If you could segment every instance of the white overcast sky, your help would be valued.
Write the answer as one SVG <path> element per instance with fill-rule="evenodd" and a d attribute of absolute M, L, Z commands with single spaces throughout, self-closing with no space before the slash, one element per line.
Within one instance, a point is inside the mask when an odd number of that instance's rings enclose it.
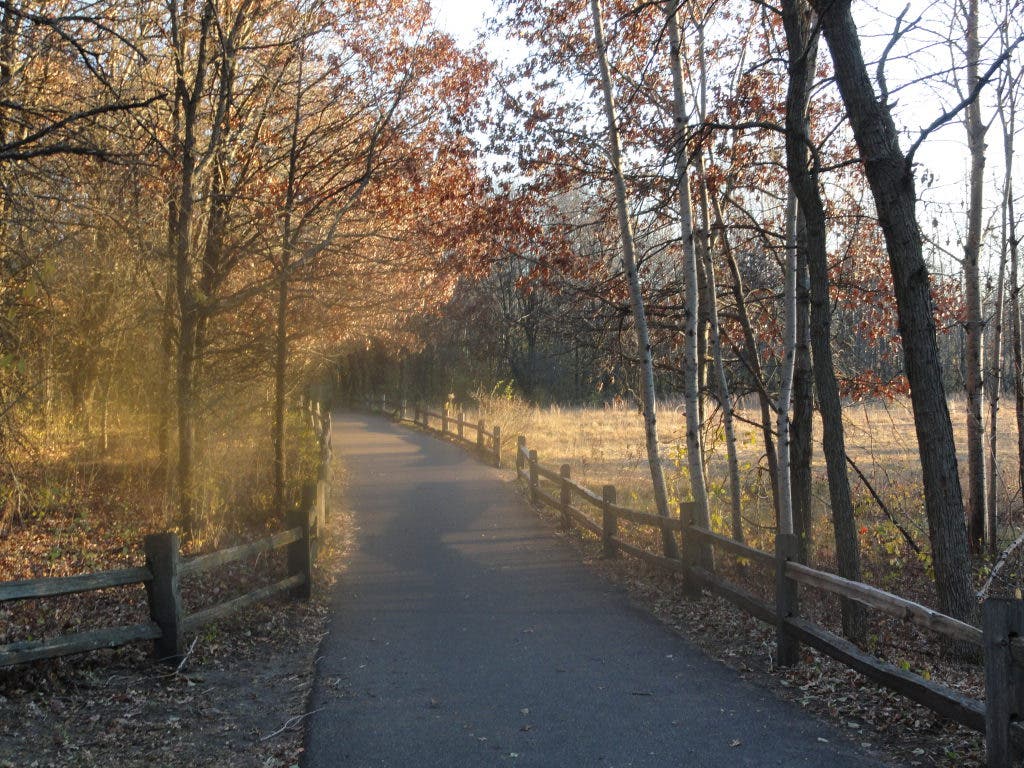
<path fill-rule="evenodd" d="M 432 0 L 432 4 L 439 27 L 449 32 L 462 44 L 471 44 L 475 39 L 477 31 L 482 24 L 486 14 L 491 11 L 493 5 L 487 0 Z"/>

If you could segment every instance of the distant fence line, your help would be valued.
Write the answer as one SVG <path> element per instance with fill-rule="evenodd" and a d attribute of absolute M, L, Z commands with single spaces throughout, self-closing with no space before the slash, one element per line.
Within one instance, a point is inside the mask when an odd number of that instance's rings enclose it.
<path fill-rule="evenodd" d="M 476 422 L 466 420 L 464 411 L 460 410 L 451 414 L 443 407 L 437 413 L 419 404 L 415 404 L 411 409 L 405 400 L 397 404 L 389 403 L 384 395 L 376 397 L 365 397 L 362 406 L 367 410 L 387 415 L 398 421 L 409 421 L 425 429 L 436 432 L 445 437 L 454 439 L 465 446 L 474 448 L 495 467 L 501 467 L 501 451 L 502 433 L 499 425 L 494 425 L 489 431 L 483 419 Z M 475 433 L 475 438 L 470 439 L 466 436 L 466 432 Z"/>
<path fill-rule="evenodd" d="M 617 505 L 615 485 L 604 485 L 600 494 L 572 480 L 567 463 L 557 470 L 543 466 L 522 435 L 517 437 L 515 461 L 517 479 L 525 481 L 530 501 L 560 512 L 562 529 L 569 530 L 575 524 L 599 538 L 606 558 L 625 553 L 655 567 L 682 575 L 685 595 L 698 600 L 705 589 L 726 599 L 741 610 L 776 628 L 776 661 L 781 667 L 799 663 L 799 643 L 804 643 L 939 714 L 985 735 L 987 768 L 1010 768 L 1024 749 L 1024 726 L 1019 721 L 1024 715 L 1024 600 L 987 598 L 982 605 L 983 620 L 981 629 L 889 592 L 797 563 L 798 541 L 794 534 L 776 534 L 774 553 L 760 550 L 695 525 L 693 503 L 680 503 L 678 518 L 665 517 Z M 887 663 L 799 614 L 799 585 L 837 595 L 935 633 L 951 642 L 978 647 L 984 660 L 985 701 L 976 700 L 922 676 Z M 763 569 L 775 585 L 775 604 L 769 603 L 714 572 L 713 558 L 703 554 L 708 547 Z M 679 559 L 650 552 L 622 539 L 618 532 L 619 520 L 682 536 Z M 472 445 L 462 437 L 466 423 L 460 411 L 454 419 L 448 412 L 434 413 L 416 405 L 412 423 Z M 388 410 L 386 399 L 378 397 L 366 400 L 368 408 L 408 422 L 406 403 Z M 573 503 L 578 498 L 600 513 L 600 524 Z M 481 452 L 500 467 L 500 446 L 496 453 Z M 440 430 L 431 426 L 431 419 L 441 419 Z M 501 436 L 498 425 L 492 434 Z M 501 446 L 499 436 L 492 445 Z"/>
<path fill-rule="evenodd" d="M 177 533 L 158 533 L 145 536 L 143 547 L 146 565 L 65 577 L 0 582 L 0 603 L 75 594 L 141 583 L 145 584 L 150 620 L 138 624 L 79 632 L 46 639 L 15 642 L 0 647 L 0 668 L 39 660 L 152 640 L 156 657 L 170 663 L 179 663 L 185 653 L 185 637 L 210 623 L 256 603 L 286 592 L 299 600 L 311 597 L 313 565 L 329 512 L 331 444 L 331 416 L 319 403 L 306 401 L 302 406 L 319 445 L 318 480 L 303 483 L 300 507 L 288 512 L 287 529 L 257 541 L 182 559 Z M 287 577 L 221 603 L 187 614 L 183 608 L 181 579 L 210 571 L 225 564 L 286 547 Z"/>

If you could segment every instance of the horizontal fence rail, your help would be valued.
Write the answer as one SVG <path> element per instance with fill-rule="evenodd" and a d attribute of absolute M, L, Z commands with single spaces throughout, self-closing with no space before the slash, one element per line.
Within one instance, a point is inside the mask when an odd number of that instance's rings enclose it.
<path fill-rule="evenodd" d="M 222 565 L 269 551 L 299 541 L 304 535 L 302 527 L 296 527 L 255 542 L 192 557 L 181 562 L 180 571 L 181 575 L 200 574 Z"/>
<path fill-rule="evenodd" d="M 17 665 L 39 660 L 103 649 L 116 647 L 143 640 L 155 640 L 161 637 L 162 631 L 154 622 L 145 622 L 134 625 L 88 631 L 64 635 L 46 640 L 16 642 L 0 647 L 0 667 Z"/>
<path fill-rule="evenodd" d="M 15 581 L 0 583 L 0 602 L 67 595 L 146 582 L 152 580 L 152 575 L 148 568 L 142 567 L 129 568 L 103 571 L 73 576 Z"/>
<path fill-rule="evenodd" d="M 247 607 L 284 593 L 303 600 L 310 596 L 317 545 L 323 536 L 328 513 L 331 449 L 331 414 L 315 402 L 308 402 L 302 406 L 320 448 L 318 481 L 304 483 L 301 504 L 289 514 L 287 529 L 254 542 L 182 559 L 177 533 L 160 533 L 147 536 L 144 543 L 146 565 L 65 577 L 0 582 L 0 603 L 77 594 L 140 584 L 146 587 L 150 621 L 132 625 L 70 633 L 52 638 L 14 642 L 0 646 L 0 668 L 44 659 L 121 646 L 140 641 L 152 640 L 157 658 L 176 663 L 184 657 L 184 635 Z M 221 566 L 287 547 L 287 575 L 271 584 L 260 587 L 228 600 L 190 613 L 184 612 L 181 591 L 181 578 L 201 575 Z"/>

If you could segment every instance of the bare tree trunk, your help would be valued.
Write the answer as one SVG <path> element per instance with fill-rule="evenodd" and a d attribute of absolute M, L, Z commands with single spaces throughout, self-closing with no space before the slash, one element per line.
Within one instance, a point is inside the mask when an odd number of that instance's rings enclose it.
<path fill-rule="evenodd" d="M 790 469 L 793 503 L 794 531 L 798 537 L 800 562 L 807 563 L 812 545 L 812 487 L 813 423 L 814 410 L 812 361 L 810 347 L 810 293 L 807 248 L 806 221 L 801 210 L 798 216 L 797 278 L 797 329 L 796 352 L 793 385 L 793 414 L 790 426 Z"/>
<path fill-rule="evenodd" d="M 742 522 L 742 498 L 736 442 L 733 405 L 724 360 L 718 311 L 716 280 L 711 256 L 710 227 L 710 205 L 702 155 L 698 159 L 701 177 L 700 192 L 701 208 L 705 232 L 708 236 L 703 250 L 704 270 L 707 277 L 706 286 L 706 301 L 709 316 L 712 353 L 715 370 L 716 390 L 722 413 L 726 447 L 730 494 L 730 520 L 732 537 L 741 543 L 745 540 Z"/>
<path fill-rule="evenodd" d="M 670 517 L 667 491 L 658 443 L 656 400 L 654 384 L 653 353 L 636 263 L 634 238 L 627 202 L 627 193 L 621 165 L 621 151 L 614 96 L 605 44 L 600 0 L 590 0 L 594 36 L 601 76 L 605 115 L 608 129 L 608 147 L 615 192 L 623 261 L 627 278 L 641 363 L 642 400 L 647 453 L 658 514 L 664 517 Z M 677 546 L 670 530 L 663 530 L 663 550 L 666 556 L 674 557 L 678 555 Z"/>
<path fill-rule="evenodd" d="M 793 187 L 800 199 L 804 215 L 811 300 L 811 338 L 813 349 L 813 368 L 823 426 L 823 452 L 825 457 L 838 570 L 843 577 L 857 581 L 861 579 L 859 548 L 846 462 L 845 437 L 840 394 L 833 364 L 831 340 L 831 322 L 825 212 L 820 193 L 817 167 L 809 165 L 811 140 L 807 108 L 817 60 L 817 35 L 810 30 L 803 0 L 783 0 L 783 17 L 788 45 L 789 82 L 787 95 L 786 132 L 787 167 Z M 866 629 L 864 609 L 852 600 L 842 600 L 843 633 L 852 640 L 862 639 Z"/>
<path fill-rule="evenodd" d="M 874 92 L 861 51 L 858 32 L 850 11 L 850 0 L 813 0 L 832 59 L 837 83 L 863 161 L 887 247 L 895 291 L 906 374 L 909 381 L 922 473 L 939 609 L 961 620 L 972 620 L 977 611 L 972 585 L 972 574 L 956 453 L 937 344 L 928 269 L 923 257 L 922 238 L 916 218 L 917 197 L 912 169 L 899 146 L 899 136 L 887 104 L 879 101 Z"/>
<path fill-rule="evenodd" d="M 790 184 L 785 211 L 785 239 L 784 284 L 782 311 L 784 320 L 783 339 L 783 358 L 780 368 L 780 387 L 776 408 L 777 416 L 779 489 L 779 504 L 778 529 L 781 534 L 793 534 L 793 517 L 792 488 L 790 470 L 790 447 L 789 414 L 791 406 L 797 335 L 796 300 L 797 265 L 797 200 Z"/>
<path fill-rule="evenodd" d="M 715 225 L 732 279 L 732 291 L 737 310 L 738 319 L 743 332 L 745 360 L 743 352 L 739 355 L 755 383 L 760 410 L 761 422 L 761 430 L 772 493 L 773 508 L 777 516 L 779 499 L 777 456 L 772 428 L 771 405 L 764 384 L 764 378 L 757 349 L 757 345 L 747 310 L 741 274 L 728 235 L 720 205 L 716 198 L 713 202 L 715 210 L 716 221 Z"/>
<path fill-rule="evenodd" d="M 1013 170 L 1013 157 L 1015 145 L 1017 96 L 1020 83 L 1020 73 L 1008 72 L 1000 84 L 1001 90 L 996 103 L 1003 136 L 1004 158 L 1004 218 L 1006 229 L 1006 242 L 1009 252 L 1009 306 L 1011 341 L 1013 353 L 1013 375 L 1017 445 L 1018 483 L 1020 488 L 1024 489 L 1024 341 L 1022 337 L 1019 271 L 1019 245 L 1014 197 Z M 997 426 L 993 419 L 992 429 L 994 434 Z M 1007 32 L 1004 24 L 1004 39 Z"/>
<path fill-rule="evenodd" d="M 964 250 L 964 273 L 966 310 L 965 383 L 967 406 L 967 505 L 968 538 L 971 549 L 976 554 L 981 552 L 984 538 L 985 498 L 984 426 L 982 418 L 983 385 L 981 356 L 984 330 L 980 292 L 979 259 L 981 249 L 986 126 L 982 122 L 979 99 L 974 99 L 966 109 L 966 128 L 971 161 L 969 188 L 970 192 L 967 216 L 967 235 Z M 966 25 L 967 93 L 975 91 L 979 79 L 978 0 L 968 0 Z"/>
<path fill-rule="evenodd" d="M 170 491 L 172 480 L 171 441 L 171 426 L 174 419 L 175 393 L 175 373 L 176 356 L 175 343 L 176 339 L 175 316 L 175 237 L 176 205 L 171 205 L 169 213 L 170 218 L 168 237 L 168 258 L 165 291 L 161 321 L 161 355 L 159 365 L 161 390 L 158 394 L 158 413 L 157 436 L 161 479 L 164 485 L 165 493 Z"/>
<path fill-rule="evenodd" d="M 670 45 L 670 63 L 673 84 L 674 150 L 675 179 L 679 210 L 683 258 L 683 275 L 685 283 L 684 312 L 684 392 L 686 407 L 687 462 L 693 500 L 696 506 L 696 521 L 704 528 L 710 527 L 710 514 L 705 483 L 698 373 L 700 344 L 698 339 L 699 321 L 699 285 L 689 178 L 686 128 L 687 116 L 682 85 L 681 46 L 678 22 L 678 0 L 668 0 L 666 13 Z M 710 546 L 704 545 L 701 549 L 701 559 L 709 570 L 714 563 Z"/>
<path fill-rule="evenodd" d="M 1000 256 L 993 314 L 990 352 L 988 357 L 989 367 L 989 375 L 987 383 L 989 396 L 989 461 L 987 478 L 988 484 L 985 514 L 985 539 L 989 554 L 994 556 L 998 550 L 998 512 L 997 493 L 998 469 L 998 420 L 1001 380 L 1002 352 L 1002 329 L 1007 261 L 1008 257 L 1007 204 L 1005 186 L 1002 214 Z"/>
<path fill-rule="evenodd" d="M 273 423 L 274 465 L 274 508 L 279 516 L 285 515 L 287 475 L 286 418 L 287 377 L 289 353 L 288 334 L 289 286 L 292 253 L 295 247 L 292 217 L 294 212 L 299 150 L 299 133 L 302 116 L 304 47 L 300 45 L 295 101 L 292 118 L 286 196 L 282 227 L 282 244 L 278 280 L 278 294 L 275 360 L 275 393 Z"/>
<path fill-rule="evenodd" d="M 214 12 L 212 0 L 206 0 L 203 5 L 198 42 L 195 52 L 195 73 L 191 85 L 186 81 L 185 68 L 187 45 L 177 24 L 177 3 L 173 4 L 172 32 L 178 55 L 176 83 L 176 105 L 181 109 L 180 124 L 182 134 L 179 161 L 179 185 L 173 225 L 173 248 L 175 292 L 179 312 L 176 357 L 177 366 L 175 384 L 178 436 L 177 468 L 178 522 L 186 537 L 193 536 L 196 528 L 194 486 L 196 348 L 200 317 L 199 299 L 195 290 L 195 278 L 190 256 L 192 227 L 195 205 L 195 186 L 197 166 L 198 109 L 204 90 Z"/>

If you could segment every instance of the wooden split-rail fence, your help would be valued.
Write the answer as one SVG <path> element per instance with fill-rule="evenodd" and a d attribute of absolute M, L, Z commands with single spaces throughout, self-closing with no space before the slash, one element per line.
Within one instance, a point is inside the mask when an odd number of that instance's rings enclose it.
<path fill-rule="evenodd" d="M 253 542 L 183 559 L 177 533 L 158 533 L 145 536 L 143 547 L 145 565 L 66 577 L 0 582 L 0 603 L 76 594 L 139 584 L 145 585 L 150 619 L 137 624 L 78 632 L 47 639 L 21 641 L 0 646 L 0 668 L 50 658 L 121 646 L 138 641 L 153 641 L 156 658 L 171 663 L 179 663 L 185 654 L 185 637 L 206 625 L 256 603 L 287 593 L 298 599 L 309 599 L 317 548 L 327 520 L 330 484 L 331 436 L 331 415 L 316 402 L 305 402 L 303 407 L 320 448 L 318 479 L 303 484 L 301 505 L 290 511 L 285 530 Z M 225 565 L 286 547 L 287 576 L 227 601 L 187 614 L 183 608 L 182 581 Z"/>
<path fill-rule="evenodd" d="M 574 523 L 600 537 L 605 557 L 625 553 L 656 567 L 682 575 L 687 596 L 697 599 L 705 589 L 726 599 L 740 609 L 776 628 L 776 662 L 783 667 L 799 662 L 799 647 L 802 642 L 889 688 L 954 721 L 985 734 L 987 767 L 1010 768 L 1024 749 L 1024 727 L 1018 722 L 1024 709 L 1024 601 L 989 598 L 982 605 L 983 625 L 981 629 L 886 591 L 797 563 L 798 542 L 795 535 L 777 534 L 774 553 L 759 550 L 696 525 L 693 503 L 680 503 L 679 518 L 668 518 L 616 505 L 616 486 L 605 484 L 600 495 L 572 480 L 569 465 L 562 465 L 557 472 L 540 464 L 536 451 L 527 449 L 526 438 L 519 436 L 516 453 L 517 477 L 526 482 L 530 500 L 561 512 L 561 524 L 568 530 Z M 946 686 L 882 660 L 800 615 L 799 587 L 820 589 L 931 631 L 954 644 L 977 647 L 985 662 L 985 702 L 966 696 Z M 725 554 L 761 570 L 776 585 L 773 605 L 713 572 L 714 554 Z M 678 559 L 656 554 L 625 541 L 617 534 L 620 520 L 681 535 L 682 543 Z M 600 513 L 600 525 L 573 503 L 579 498 Z M 553 485 L 558 493 L 546 491 L 542 481 Z"/>
<path fill-rule="evenodd" d="M 799 663 L 801 642 L 945 717 L 985 735 L 987 768 L 1010 768 L 1024 755 L 1024 632 L 1024 600 L 989 598 L 983 602 L 981 629 L 902 597 L 797 562 L 798 543 L 795 535 L 777 534 L 774 553 L 756 549 L 695 524 L 693 503 L 680 503 L 679 518 L 665 517 L 618 505 L 615 485 L 604 485 L 600 494 L 573 480 L 569 464 L 555 469 L 541 465 L 536 451 L 528 449 L 525 436 L 518 436 L 515 459 L 517 478 L 525 482 L 530 502 L 559 511 L 561 526 L 568 531 L 574 524 L 598 537 L 607 558 L 624 553 L 655 567 L 681 575 L 686 596 L 699 600 L 704 590 L 720 596 L 748 614 L 776 628 L 776 661 L 781 667 Z M 913 624 L 961 647 L 974 647 L 984 662 L 985 701 L 968 697 L 947 686 L 884 661 L 800 615 L 799 588 L 818 589 Z M 714 559 L 717 554 L 736 558 L 741 565 L 760 569 L 775 588 L 774 604 L 766 601 L 715 572 Z M 679 558 L 656 554 L 623 539 L 619 533 L 620 520 L 682 537 Z M 432 430 L 431 420 L 441 420 L 440 433 L 462 439 L 464 425 L 463 414 L 433 413 L 417 405 L 412 421 Z M 407 410 L 405 404 L 389 411 L 384 397 L 369 401 L 370 408 L 404 420 Z M 494 427 L 494 464 L 500 465 L 500 429 Z M 597 512 L 599 523 L 579 505 L 580 501 Z"/>
<path fill-rule="evenodd" d="M 431 431 L 465 446 L 475 449 L 481 457 L 496 467 L 501 467 L 501 454 L 502 434 L 500 426 L 495 425 L 488 431 L 484 419 L 474 422 L 466 420 L 464 411 L 460 410 L 452 412 L 443 407 L 439 412 L 434 412 L 419 404 L 410 408 L 404 399 L 396 406 L 389 403 L 385 394 L 377 397 L 366 397 L 362 403 L 366 410 L 389 416 L 398 421 L 409 421 L 426 430 Z"/>

